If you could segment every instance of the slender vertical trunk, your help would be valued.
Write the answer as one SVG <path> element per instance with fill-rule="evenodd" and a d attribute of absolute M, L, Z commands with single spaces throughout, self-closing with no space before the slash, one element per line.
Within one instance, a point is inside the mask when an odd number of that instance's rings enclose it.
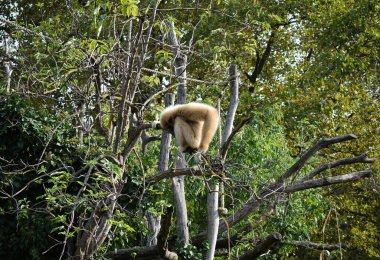
<path fill-rule="evenodd" d="M 79 121 L 78 136 L 79 142 L 82 146 L 84 138 L 85 120 L 85 116 L 86 106 L 85 102 L 82 97 L 78 105 L 79 114 L 78 112 L 78 116 Z"/>
<path fill-rule="evenodd" d="M 209 244 L 209 249 L 207 253 L 206 260 L 212 260 L 214 257 L 216 243 L 218 235 L 219 220 L 218 207 L 219 183 L 215 183 L 210 185 L 211 189 L 208 193 L 207 196 L 207 200 L 208 222 L 208 227 L 207 236 Z"/>
<path fill-rule="evenodd" d="M 160 172 L 164 171 L 168 169 L 168 165 L 170 152 L 170 145 L 172 137 L 170 133 L 167 131 L 163 131 L 161 140 L 160 151 L 159 164 L 158 168 Z M 172 94 L 169 94 L 165 95 L 165 107 L 170 107 L 168 106 L 174 105 L 174 95 Z"/>
<path fill-rule="evenodd" d="M 4 63 L 4 64 L 6 71 L 6 80 L 7 84 L 6 91 L 8 93 L 10 93 L 11 87 L 11 75 L 13 71 L 11 61 L 10 63 L 9 57 L 10 53 L 10 49 L 8 37 L 9 36 L 5 35 L 3 37 L 4 41 L 6 58 L 7 59 Z"/>
<path fill-rule="evenodd" d="M 160 154 L 158 166 L 158 170 L 161 172 L 168 169 L 168 165 L 170 152 L 171 134 L 167 131 L 163 131 L 162 134 L 160 149 Z M 151 234 L 148 236 L 146 246 L 150 246 L 157 245 L 157 237 L 161 227 L 160 220 L 161 222 L 161 216 L 156 216 L 149 212 L 145 213 L 148 223 L 148 227 Z M 168 107 L 174 104 L 174 94 L 165 94 L 165 107 Z"/>
<path fill-rule="evenodd" d="M 180 239 L 184 244 L 185 246 L 189 245 L 189 232 L 187 222 L 188 222 L 186 201 L 185 194 L 185 180 L 184 176 L 180 176 L 172 178 L 172 184 L 173 192 L 175 200 L 176 207 L 177 225 L 177 233 Z M 177 103 L 182 104 L 186 103 L 186 79 L 185 81 L 186 74 L 187 56 L 182 53 L 179 48 L 179 44 L 174 29 L 174 22 L 167 22 L 170 28 L 169 37 L 170 44 L 172 47 L 173 57 L 174 55 L 175 76 L 180 76 L 183 78 L 178 78 L 177 80 L 179 84 L 177 90 Z M 176 168 L 186 168 L 186 163 L 183 154 L 177 152 L 176 159 Z"/>
<path fill-rule="evenodd" d="M 222 145 L 226 142 L 233 129 L 233 124 L 236 112 L 238 105 L 238 89 L 239 81 L 237 71 L 237 67 L 235 64 L 231 64 L 229 69 L 230 81 L 230 99 L 229 108 L 226 120 L 223 137 L 222 138 Z M 223 160 L 226 158 L 222 158 Z"/>
<path fill-rule="evenodd" d="M 208 211 L 208 225 L 207 236 L 209 244 L 209 249 L 207 253 L 207 260 L 212 260 L 214 256 L 216 243 L 218 235 L 219 219 L 218 206 L 219 184 L 215 182 L 210 184 L 211 189 L 209 192 L 207 197 Z M 236 65 L 232 64 L 229 69 L 230 79 L 230 92 L 231 94 L 229 108 L 223 134 L 221 148 L 226 141 L 232 132 L 234 119 L 236 112 L 238 104 L 238 87 L 239 83 L 238 78 L 237 69 Z M 224 199 L 220 198 L 223 203 L 222 207 L 224 207 Z M 226 158 L 222 158 L 223 162 Z M 224 187 L 222 187 L 223 191 L 224 193 Z"/>

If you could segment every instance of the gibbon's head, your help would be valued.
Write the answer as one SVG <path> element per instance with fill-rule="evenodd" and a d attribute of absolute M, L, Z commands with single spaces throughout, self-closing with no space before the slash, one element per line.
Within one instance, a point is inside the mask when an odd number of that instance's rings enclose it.
<path fill-rule="evenodd" d="M 161 112 L 160 117 L 160 124 L 162 129 L 167 129 L 171 131 L 174 131 L 175 110 L 175 106 L 171 106 L 166 108 Z"/>

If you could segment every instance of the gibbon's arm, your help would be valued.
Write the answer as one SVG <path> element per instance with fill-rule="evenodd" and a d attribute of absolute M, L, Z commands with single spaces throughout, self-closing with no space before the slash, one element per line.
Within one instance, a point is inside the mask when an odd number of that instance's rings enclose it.
<path fill-rule="evenodd" d="M 160 116 L 160 123 L 162 128 L 174 131 L 177 144 L 182 152 L 189 148 L 196 149 L 202 152 L 206 152 L 213 137 L 214 136 L 218 126 L 219 118 L 217 110 L 211 106 L 199 103 L 188 103 L 190 104 L 178 105 L 165 109 Z"/>

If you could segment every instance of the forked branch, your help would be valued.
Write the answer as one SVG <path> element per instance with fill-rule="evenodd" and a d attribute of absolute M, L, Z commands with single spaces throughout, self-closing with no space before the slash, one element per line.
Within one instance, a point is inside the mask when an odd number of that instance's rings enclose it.
<path fill-rule="evenodd" d="M 255 196 L 246 203 L 238 210 L 235 213 L 219 223 L 219 234 L 220 234 L 246 218 L 252 211 L 256 209 L 265 201 L 272 198 L 277 194 L 282 193 L 280 192 L 290 193 L 303 190 L 341 183 L 350 182 L 369 177 L 373 174 L 371 170 L 367 170 L 338 176 L 322 178 L 317 180 L 302 181 L 289 185 L 285 185 L 285 180 L 287 179 L 300 170 L 305 164 L 316 152 L 333 144 L 343 142 L 357 138 L 354 134 L 349 134 L 333 138 L 323 138 L 310 148 L 306 152 L 299 160 L 295 163 L 275 182 L 265 189 L 257 196 Z M 352 160 L 348 159 L 334 164 L 335 166 L 346 164 L 349 162 L 353 163 L 360 162 L 370 163 L 374 160 L 365 158 L 366 153 Z M 196 244 L 202 243 L 206 238 L 206 232 L 205 230 L 192 238 L 193 243 Z M 321 169 L 326 166 L 321 167 Z"/>
<path fill-rule="evenodd" d="M 315 155 L 315 153 L 322 149 L 334 144 L 351 140 L 358 138 L 354 135 L 352 134 L 348 134 L 346 135 L 340 136 L 333 138 L 321 138 L 317 143 L 307 150 L 305 154 L 301 156 L 299 160 L 295 163 L 280 177 L 276 183 L 281 183 L 292 175 L 300 170 L 311 157 Z"/>
<path fill-rule="evenodd" d="M 341 159 L 336 161 L 323 164 L 322 164 L 315 169 L 300 180 L 303 181 L 310 180 L 315 177 L 315 176 L 328 169 L 331 169 L 339 166 L 357 163 L 373 163 L 375 159 L 367 158 L 368 152 L 367 152 L 353 158 L 347 158 Z"/>

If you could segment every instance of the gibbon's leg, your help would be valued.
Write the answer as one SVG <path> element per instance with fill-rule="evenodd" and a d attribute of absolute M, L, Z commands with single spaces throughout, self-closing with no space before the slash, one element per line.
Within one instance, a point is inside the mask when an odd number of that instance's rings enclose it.
<path fill-rule="evenodd" d="M 187 126 L 186 122 L 181 119 L 181 118 L 178 117 L 174 119 L 174 133 L 177 145 L 182 153 L 183 152 L 188 148 L 188 145 L 185 138 L 183 134 L 186 131 L 190 131 L 189 126 Z"/>
<path fill-rule="evenodd" d="M 179 117 L 175 118 L 174 126 L 174 130 L 176 141 L 177 144 L 181 152 L 185 152 L 189 148 L 197 149 L 198 148 L 200 143 L 201 137 L 202 122 L 196 123 L 191 122 L 191 123 L 186 122 L 183 118 Z"/>
<path fill-rule="evenodd" d="M 215 133 L 218 127 L 219 119 L 217 110 L 213 109 L 208 109 L 207 113 L 206 113 L 202 130 L 202 137 L 199 148 L 199 151 L 203 153 L 207 151 Z"/>
<path fill-rule="evenodd" d="M 192 132 L 186 132 L 185 138 L 190 147 L 195 149 L 196 151 L 199 148 L 202 137 L 202 130 L 204 122 L 202 121 L 186 121 L 186 122 L 190 127 L 192 130 Z"/>

